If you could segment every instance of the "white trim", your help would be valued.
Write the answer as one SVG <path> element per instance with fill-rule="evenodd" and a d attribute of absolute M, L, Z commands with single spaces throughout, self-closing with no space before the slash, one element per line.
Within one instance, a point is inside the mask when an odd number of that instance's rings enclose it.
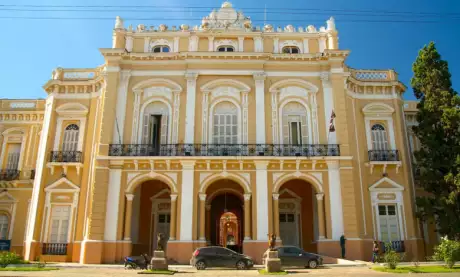
<path fill-rule="evenodd" d="M 206 193 L 205 188 L 206 188 L 212 183 L 218 180 L 223 179 L 229 179 L 234 181 L 243 187 L 245 193 L 251 193 L 251 187 L 248 181 L 244 178 L 238 174 L 232 173 L 225 171 L 219 171 L 219 173 L 216 173 L 206 177 L 201 183 L 200 187 L 198 191 L 200 193 Z"/>
<path fill-rule="evenodd" d="M 170 88 L 172 92 L 180 92 L 182 91 L 182 87 L 177 83 L 171 80 L 162 78 L 151 78 L 153 79 L 148 79 L 140 82 L 133 86 L 132 91 L 142 90 L 151 87 L 166 87 Z M 152 71 L 156 73 L 155 74 L 143 75 L 135 75 L 136 71 L 135 70 L 131 71 L 131 76 L 156 76 L 161 75 L 159 76 L 170 75 L 168 74 L 162 74 L 156 71 Z M 168 71 L 162 71 L 163 73 Z M 144 71 L 139 71 L 142 72 Z"/>
<path fill-rule="evenodd" d="M 176 184 L 172 178 L 164 174 L 160 174 L 152 171 L 147 172 L 149 173 L 143 174 L 139 174 L 128 182 L 127 187 L 125 191 L 127 193 L 132 193 L 134 187 L 137 186 L 140 181 L 144 179 L 149 180 L 159 180 L 163 182 L 168 185 L 171 189 L 173 193 L 177 193 L 177 188 Z"/>
<path fill-rule="evenodd" d="M 43 190 L 46 192 L 79 192 L 80 190 L 80 188 L 65 177 L 63 177 L 61 178 L 49 185 Z M 73 188 L 70 189 L 55 189 L 61 184 L 66 184 Z"/>
<path fill-rule="evenodd" d="M 329 189 L 329 197 L 331 218 L 332 240 L 339 240 L 344 233 L 344 224 L 343 213 L 342 198 L 341 187 L 340 172 L 338 166 L 339 165 L 337 161 L 328 162 L 328 167 Z"/>
<path fill-rule="evenodd" d="M 298 103 L 302 105 L 306 110 L 306 115 L 307 119 L 306 119 L 308 131 L 308 144 L 313 144 L 312 119 L 311 112 L 309 107 L 307 103 L 302 99 L 298 97 L 294 97 L 296 98 L 289 98 L 281 102 L 279 106 L 278 115 L 278 121 L 279 143 L 282 144 L 287 144 L 290 142 L 284 142 L 283 125 L 284 124 L 283 120 L 284 114 L 283 110 L 286 105 L 290 103 Z M 303 141 L 302 144 L 306 144 Z"/>
<path fill-rule="evenodd" d="M 334 109 L 334 95 L 331 81 L 330 80 L 330 76 L 328 73 L 324 73 L 321 77 L 322 84 L 324 93 L 323 92 L 324 106 L 325 130 L 326 134 L 325 135 L 328 140 L 327 143 L 330 144 L 337 144 L 337 136 L 336 132 L 329 132 L 330 122 L 331 116 Z M 337 125 L 335 121 L 334 123 L 336 125 Z"/>
<path fill-rule="evenodd" d="M 254 74 L 255 83 L 256 111 L 256 144 L 265 144 L 266 140 L 266 135 L 265 131 L 266 127 L 265 120 L 265 84 L 266 74 Z"/>
<path fill-rule="evenodd" d="M 281 88 L 289 86 L 295 86 L 303 88 L 307 90 L 307 92 L 317 93 L 319 90 L 319 88 L 313 84 L 307 81 L 299 79 L 285 79 L 287 80 L 282 80 L 277 82 L 273 84 L 269 87 L 269 92 L 277 91 L 278 93 Z M 276 72 L 266 72 L 267 76 L 281 76 L 285 77 L 289 76 L 294 77 L 305 77 L 320 76 L 320 72 L 316 72 L 315 75 L 311 75 L 293 74 L 291 75 L 286 73 L 291 73 L 289 72 L 284 72 L 286 74 L 281 74 L 282 72 L 277 72 L 279 73 L 275 75 Z"/>
<path fill-rule="evenodd" d="M 256 236 L 257 240 L 264 240 L 269 232 L 268 221 L 269 217 L 268 210 L 268 180 L 267 171 L 268 161 L 255 161 L 256 170 L 256 201 L 255 205 L 257 206 L 257 232 Z"/>
<path fill-rule="evenodd" d="M 31 207 L 31 211 L 28 222 L 29 222 L 29 227 L 27 230 L 27 235 L 26 239 L 24 255 L 27 260 L 30 256 L 31 252 L 31 245 L 33 240 L 34 230 L 36 223 L 37 218 L 39 197 L 40 193 L 43 174 L 46 161 L 46 157 L 47 151 L 46 146 L 48 142 L 48 135 L 52 116 L 53 112 L 53 108 L 54 96 L 48 96 L 45 106 L 45 112 L 42 129 L 43 136 L 40 136 L 40 139 L 37 157 L 36 166 L 36 175 L 34 180 L 34 184 L 32 194 Z"/>
<path fill-rule="evenodd" d="M 203 91 L 209 91 L 209 92 L 219 87 L 226 86 L 230 86 L 235 88 L 241 91 L 245 91 L 248 92 L 252 89 L 249 86 L 242 82 L 232 79 L 218 79 L 208 82 L 199 88 Z"/>
<path fill-rule="evenodd" d="M 121 184 L 122 173 L 121 169 L 110 169 L 109 174 L 109 180 L 107 196 L 105 225 L 104 240 L 113 241 L 117 239 L 118 223 L 119 208 Z"/>
<path fill-rule="evenodd" d="M 196 74 L 184 74 L 187 81 L 186 107 L 185 130 L 185 143 L 189 143 L 194 144 L 195 129 L 196 95 L 196 82 L 198 75 Z"/>
<path fill-rule="evenodd" d="M 63 122 L 66 121 L 79 121 L 79 133 L 77 151 L 83 152 L 83 144 L 85 136 L 86 121 L 86 117 L 78 117 L 64 116 L 60 116 L 57 120 L 56 130 L 55 131 L 53 151 L 59 151 L 61 145 L 61 134 L 65 131 L 65 127 L 63 130 Z M 68 124 L 64 126 L 68 126 L 70 124 Z"/>
<path fill-rule="evenodd" d="M 256 73 L 264 73 L 268 76 L 289 77 L 319 77 L 322 72 L 301 72 L 283 71 L 279 71 L 247 70 L 218 70 L 220 69 L 212 70 L 195 70 L 190 70 L 131 70 L 132 76 L 183 76 L 188 73 L 194 73 L 200 75 L 220 75 L 224 76 L 229 75 L 237 75 L 239 76 L 246 75 L 250 76 Z M 220 60 L 219 63 L 223 63 Z M 170 63 L 170 61 L 167 62 Z"/>
<path fill-rule="evenodd" d="M 89 99 L 98 97 L 102 94 L 100 92 L 86 93 L 82 94 L 84 93 L 74 94 L 76 93 L 71 94 L 67 94 L 57 93 L 53 92 L 48 95 L 48 99 L 51 95 L 52 96 L 56 99 Z"/>
<path fill-rule="evenodd" d="M 375 117 L 365 116 L 365 121 L 366 135 L 368 151 L 373 149 L 372 140 L 371 127 L 372 127 L 370 122 L 373 121 L 385 121 L 387 124 L 386 128 L 388 129 L 389 141 L 390 145 L 389 146 L 391 149 L 388 150 L 396 150 L 396 146 L 394 130 L 393 118 L 390 116 Z"/>
<path fill-rule="evenodd" d="M 195 161 L 182 161 L 182 189 L 180 197 L 181 204 L 180 217 L 180 240 L 193 240 L 193 222 L 194 218 L 193 213 L 193 203 L 195 198 L 194 196 L 194 169 Z"/>
<path fill-rule="evenodd" d="M 129 81 L 131 76 L 129 71 L 121 71 L 120 76 L 120 80 L 117 92 L 116 106 L 116 110 L 114 124 L 114 128 L 112 142 L 114 143 L 118 142 L 118 143 L 122 144 L 124 140 L 124 130 L 127 101 L 128 91 L 128 87 Z"/>

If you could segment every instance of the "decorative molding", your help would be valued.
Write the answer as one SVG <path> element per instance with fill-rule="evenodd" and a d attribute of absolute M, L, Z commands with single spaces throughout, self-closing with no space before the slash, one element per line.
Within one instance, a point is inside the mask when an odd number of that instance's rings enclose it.
<path fill-rule="evenodd" d="M 10 108 L 15 109 L 17 108 L 21 109 L 34 108 L 36 107 L 36 103 L 34 102 L 11 102 L 10 104 Z"/>

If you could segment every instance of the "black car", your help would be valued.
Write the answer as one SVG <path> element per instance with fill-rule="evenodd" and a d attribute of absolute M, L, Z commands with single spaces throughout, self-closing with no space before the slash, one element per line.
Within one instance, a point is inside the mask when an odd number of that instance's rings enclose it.
<path fill-rule="evenodd" d="M 281 247 L 277 247 L 278 255 L 281 261 L 281 265 L 284 267 L 306 267 L 314 269 L 321 265 L 322 265 L 323 261 L 321 256 L 312 253 L 306 252 L 300 248 L 293 246 L 283 246 Z M 264 257 L 265 260 L 265 254 Z"/>
<path fill-rule="evenodd" d="M 223 247 L 213 246 L 209 247 L 202 247 L 195 250 L 190 261 L 190 264 L 195 267 L 199 270 L 203 270 L 209 267 L 235 267 L 240 270 L 249 268 L 253 267 L 254 263 L 252 258 Z"/>

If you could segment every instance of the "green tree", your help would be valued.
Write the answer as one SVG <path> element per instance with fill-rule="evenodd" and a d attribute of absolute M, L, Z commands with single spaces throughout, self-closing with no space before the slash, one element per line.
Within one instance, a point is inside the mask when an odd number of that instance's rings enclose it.
<path fill-rule="evenodd" d="M 415 152 L 415 182 L 427 192 L 427 196 L 418 197 L 416 201 L 418 208 L 417 216 L 423 220 L 432 219 L 437 223 L 438 232 L 443 236 L 447 235 L 451 239 L 460 240 L 460 96 L 453 90 L 447 61 L 442 60 L 433 42 L 420 50 L 417 58 L 413 65 L 414 75 L 411 82 L 415 96 L 419 100 L 417 117 L 418 125 L 412 129 L 421 143 L 421 149 Z"/>

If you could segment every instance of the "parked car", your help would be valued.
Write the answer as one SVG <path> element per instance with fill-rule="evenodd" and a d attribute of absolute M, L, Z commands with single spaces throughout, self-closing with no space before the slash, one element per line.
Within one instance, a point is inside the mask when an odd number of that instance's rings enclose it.
<path fill-rule="evenodd" d="M 281 261 L 281 265 L 284 267 L 305 267 L 314 269 L 323 264 L 322 257 L 316 254 L 310 253 L 305 251 L 298 247 L 292 246 L 281 246 L 274 249 L 278 251 L 278 256 Z M 268 254 L 264 253 L 263 259 L 265 262 L 266 255 Z"/>
<path fill-rule="evenodd" d="M 254 263 L 253 259 L 251 257 L 244 255 L 223 247 L 215 246 L 211 246 L 209 247 L 202 247 L 195 250 L 190 261 L 190 264 L 195 267 L 199 270 L 203 270 L 209 267 L 235 267 L 240 270 L 249 268 L 253 267 Z"/>

